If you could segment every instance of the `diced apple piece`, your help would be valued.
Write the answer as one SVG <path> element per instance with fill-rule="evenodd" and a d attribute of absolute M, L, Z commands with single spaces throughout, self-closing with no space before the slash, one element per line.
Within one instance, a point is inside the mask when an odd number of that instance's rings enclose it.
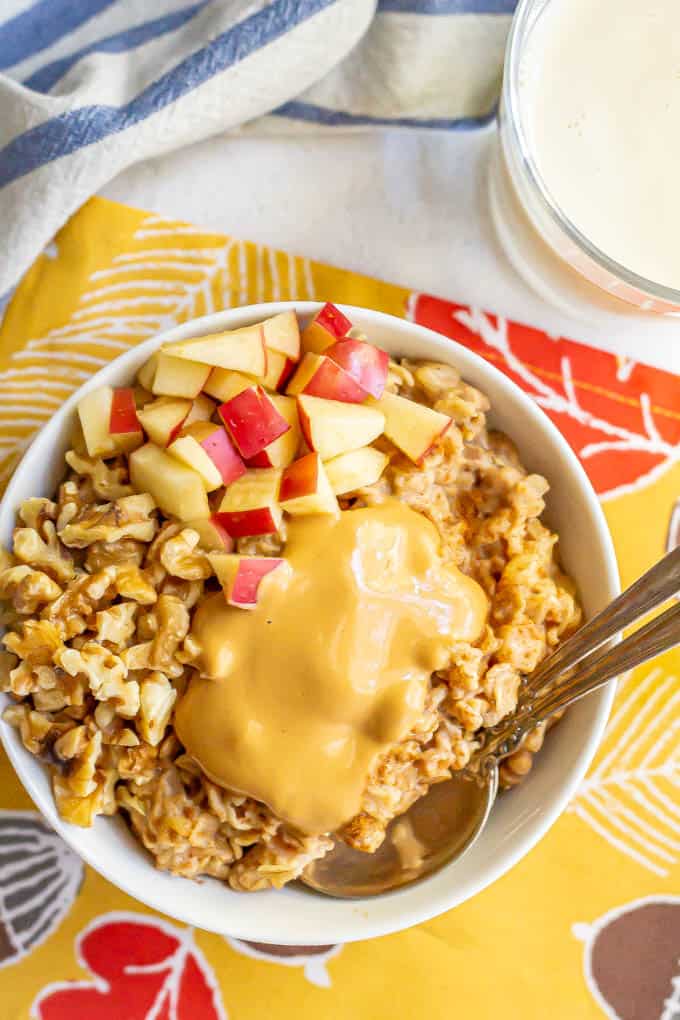
<path fill-rule="evenodd" d="M 142 387 L 148 391 L 152 391 L 159 355 L 158 352 L 154 352 L 139 370 L 137 374 L 137 380 Z"/>
<path fill-rule="evenodd" d="M 417 402 L 391 393 L 384 393 L 379 400 L 370 399 L 369 403 L 371 407 L 382 412 L 385 417 L 384 433 L 390 441 L 415 463 L 419 464 L 435 443 L 451 425 L 452 419 L 444 414 Z"/>
<path fill-rule="evenodd" d="M 339 515 L 339 507 L 320 457 L 318 453 L 310 453 L 295 461 L 284 470 L 280 487 L 280 498 L 282 509 L 291 514 L 326 514 Z"/>
<path fill-rule="evenodd" d="M 189 521 L 198 518 L 207 518 L 210 513 L 206 492 L 200 476 L 150 441 L 132 453 L 129 458 L 130 480 L 135 489 L 141 493 L 149 493 L 162 511 L 167 515 L 176 517 L 183 521 Z"/>
<path fill-rule="evenodd" d="M 165 447 L 177 436 L 185 421 L 191 409 L 191 401 L 187 399 L 164 397 L 160 397 L 138 410 L 138 417 L 141 424 L 150 439 L 159 446 Z"/>
<path fill-rule="evenodd" d="M 220 505 L 216 518 L 234 538 L 267 534 L 278 532 L 282 518 L 282 511 L 279 504 L 279 488 L 282 472 L 276 468 L 275 469 L 249 470 L 229 486 Z"/>
<path fill-rule="evenodd" d="M 183 428 L 167 449 L 168 453 L 196 471 L 201 475 L 207 493 L 212 493 L 221 486 L 226 486 L 235 479 L 246 473 L 246 466 L 229 439 L 225 429 L 211 421 L 198 421 L 188 427 Z"/>
<path fill-rule="evenodd" d="M 305 394 L 346 403 L 361 403 L 366 400 L 368 394 L 343 368 L 326 356 L 307 353 L 287 387 L 287 393 L 292 395 Z"/>
<path fill-rule="evenodd" d="M 303 331 L 301 338 L 303 351 L 321 354 L 336 341 L 345 337 L 352 327 L 352 323 L 332 303 L 327 303 L 312 319 Z"/>
<path fill-rule="evenodd" d="M 216 399 L 222 402 L 228 401 L 244 390 L 258 384 L 258 380 L 242 373 L 218 368 L 214 369 L 205 387 L 205 392 Z"/>
<path fill-rule="evenodd" d="M 211 552 L 224 552 L 229 553 L 233 550 L 234 542 L 232 538 L 224 527 L 214 515 L 209 518 L 201 518 L 188 521 L 187 526 L 199 534 L 199 548 Z"/>
<path fill-rule="evenodd" d="M 152 390 L 155 395 L 161 395 L 194 399 L 198 396 L 208 380 L 211 370 L 209 366 L 199 363 L 173 357 L 162 351 L 158 355 L 156 370 L 152 385 Z"/>
<path fill-rule="evenodd" d="M 342 495 L 373 484 L 379 480 L 389 460 L 388 456 L 373 447 L 368 446 L 357 450 L 350 451 L 328 461 L 325 465 L 326 472 L 333 492 L 337 495 Z"/>
<path fill-rule="evenodd" d="M 234 370 L 260 377 L 266 373 L 267 363 L 263 329 L 261 323 L 230 331 L 214 334 L 166 345 L 161 351 L 172 356 L 197 362 L 211 366 Z"/>
<path fill-rule="evenodd" d="M 275 571 L 280 574 L 282 570 L 290 569 L 289 564 L 283 559 L 274 557 L 229 555 L 222 553 L 212 553 L 208 558 L 223 590 L 228 603 L 233 606 L 246 609 L 254 609 L 262 590 L 264 580 Z"/>
<path fill-rule="evenodd" d="M 385 419 L 383 414 L 372 407 L 338 402 L 301 394 L 298 398 L 298 410 L 302 434 L 311 449 L 318 452 L 323 460 L 329 460 L 350 450 L 358 449 L 369 444 L 382 433 Z"/>
<path fill-rule="evenodd" d="M 203 480 L 207 492 L 211 492 L 223 485 L 228 485 L 246 472 L 246 468 L 241 458 L 235 449 L 225 429 L 218 424 L 207 422 L 198 422 L 182 429 L 181 434 L 168 446 L 168 452 L 199 474 Z"/>
<path fill-rule="evenodd" d="M 345 338 L 335 343 L 326 350 L 326 356 L 344 369 L 364 391 L 377 399 L 382 395 L 387 380 L 389 364 L 389 355 L 383 350 L 363 341 L 351 338 Z"/>
<path fill-rule="evenodd" d="M 266 375 L 259 381 L 266 388 L 270 390 L 282 390 L 295 370 L 295 361 L 285 355 L 275 351 L 268 351 L 268 365 Z"/>
<path fill-rule="evenodd" d="M 283 418 L 289 423 L 290 429 L 248 461 L 249 467 L 265 468 L 269 467 L 284 468 L 294 460 L 300 444 L 301 437 L 296 398 L 271 393 L 270 399 Z"/>
<path fill-rule="evenodd" d="M 168 447 L 168 453 L 182 463 L 196 472 L 202 479 L 206 492 L 211 492 L 219 488 L 222 484 L 220 473 L 216 466 L 194 437 L 180 434 Z"/>
<path fill-rule="evenodd" d="M 111 416 L 114 392 L 111 386 L 102 386 L 90 392 L 80 400 L 77 411 L 89 457 L 107 458 L 131 451 L 140 445 L 144 440 L 143 434 L 139 428 L 133 433 L 110 433 Z"/>
<path fill-rule="evenodd" d="M 291 429 L 291 425 L 277 409 L 270 396 L 259 386 L 251 386 L 218 407 L 218 413 L 240 453 L 246 459 L 250 459 Z"/>
<path fill-rule="evenodd" d="M 137 417 L 134 388 L 116 388 L 113 389 L 109 421 L 109 432 L 113 435 L 137 433 L 141 434 L 141 427 Z"/>
<path fill-rule="evenodd" d="M 294 311 L 287 311 L 274 316 L 263 323 L 264 341 L 268 350 L 278 352 L 297 362 L 300 357 L 300 332 L 297 317 Z"/>
<path fill-rule="evenodd" d="M 204 394 L 201 393 L 193 400 L 191 408 L 184 423 L 185 428 L 192 424 L 201 421 L 209 421 L 212 417 L 216 410 L 216 403 Z"/>

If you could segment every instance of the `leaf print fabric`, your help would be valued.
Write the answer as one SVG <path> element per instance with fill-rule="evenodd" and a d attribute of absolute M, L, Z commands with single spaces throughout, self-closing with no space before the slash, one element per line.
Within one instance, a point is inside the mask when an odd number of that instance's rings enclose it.
<path fill-rule="evenodd" d="M 4 754 L 0 752 L 0 1020 L 393 1020 L 450 1020 L 452 1009 L 463 1020 L 599 1020 L 680 1020 L 680 932 L 677 896 L 680 874 L 680 654 L 676 650 L 622 680 L 603 745 L 569 809 L 531 853 L 494 886 L 445 916 L 388 938 L 344 946 L 270 946 L 198 932 L 149 911 L 87 868 L 39 821 Z M 480 354 L 525 389 L 560 428 L 592 479 L 614 537 L 624 585 L 680 541 L 680 381 L 677 376 L 503 319 L 489 311 L 420 293 L 96 198 L 75 215 L 25 277 L 8 302 L 0 329 L 0 487 L 35 432 L 85 379 L 119 353 L 163 329 L 214 310 L 248 303 L 293 299 L 357 304 L 412 318 Z"/>

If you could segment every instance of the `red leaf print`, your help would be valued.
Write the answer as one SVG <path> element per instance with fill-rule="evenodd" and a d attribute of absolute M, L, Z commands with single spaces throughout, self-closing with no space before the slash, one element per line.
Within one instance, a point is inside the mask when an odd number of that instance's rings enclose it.
<path fill-rule="evenodd" d="M 82 931 L 76 941 L 76 955 L 81 966 L 93 973 L 94 981 L 64 981 L 48 985 L 33 1004 L 32 1016 L 40 1020 L 227 1020 L 219 990 L 212 971 L 193 940 L 191 929 L 176 927 L 157 917 L 127 913 L 110 913 L 99 918 Z"/>
<path fill-rule="evenodd" d="M 459 342 L 495 365 L 535 399 L 555 423 L 580 458 L 598 494 L 606 498 L 645 484 L 680 458 L 680 381 L 677 376 L 652 367 L 625 361 L 612 354 L 569 340 L 552 338 L 543 332 L 467 306 L 417 293 L 410 302 L 411 319 Z"/>

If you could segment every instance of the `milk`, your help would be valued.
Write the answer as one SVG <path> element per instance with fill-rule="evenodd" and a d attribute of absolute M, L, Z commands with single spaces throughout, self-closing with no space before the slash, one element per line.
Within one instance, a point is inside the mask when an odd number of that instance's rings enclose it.
<path fill-rule="evenodd" d="M 552 0 L 538 19 L 522 57 L 519 88 L 522 119 L 532 155 L 546 188 L 559 208 L 591 242 L 624 267 L 656 283 L 680 289 L 680 0 Z"/>

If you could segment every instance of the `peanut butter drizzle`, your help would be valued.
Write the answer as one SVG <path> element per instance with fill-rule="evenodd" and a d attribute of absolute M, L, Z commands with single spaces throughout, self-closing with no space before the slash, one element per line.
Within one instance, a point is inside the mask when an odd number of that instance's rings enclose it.
<path fill-rule="evenodd" d="M 342 512 L 338 519 L 323 515 L 290 520 L 285 555 L 291 569 L 272 571 L 262 583 L 257 607 L 252 612 L 227 606 L 221 593 L 209 597 L 194 614 L 193 633 L 201 648 L 202 677 L 194 679 L 176 708 L 175 727 L 186 749 L 215 783 L 266 802 L 279 817 L 306 833 L 332 832 L 358 812 L 367 779 L 376 758 L 408 733 L 421 714 L 430 674 L 449 664 L 451 640 L 476 640 L 486 620 L 487 600 L 478 584 L 439 558 L 440 540 L 434 525 L 422 515 L 394 500 L 379 506 Z"/>

